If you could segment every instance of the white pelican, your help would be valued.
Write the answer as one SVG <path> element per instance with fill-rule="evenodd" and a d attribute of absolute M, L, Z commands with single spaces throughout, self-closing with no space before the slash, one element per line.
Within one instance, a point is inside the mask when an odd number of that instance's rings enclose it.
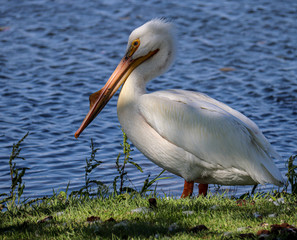
<path fill-rule="evenodd" d="M 182 90 L 176 90 L 158 91 L 150 94 L 146 93 L 146 83 L 167 70 L 173 61 L 175 53 L 175 43 L 172 25 L 164 20 L 155 19 L 148 22 L 133 31 L 129 38 L 126 54 L 121 61 L 103 88 L 90 96 L 90 110 L 75 135 L 76 139 L 93 119 L 97 116 L 121 85 L 123 85 L 118 99 L 117 108 L 118 117 L 122 127 L 133 144 L 149 159 L 162 168 L 183 178 L 185 182 L 182 198 L 192 194 L 194 182 L 199 182 L 199 194 L 206 194 L 208 184 L 235 185 L 250 185 L 270 183 L 280 186 L 284 183 L 281 173 L 275 165 L 273 159 L 282 160 L 258 128 L 255 123 L 242 114 L 224 104 L 201 93 Z"/>

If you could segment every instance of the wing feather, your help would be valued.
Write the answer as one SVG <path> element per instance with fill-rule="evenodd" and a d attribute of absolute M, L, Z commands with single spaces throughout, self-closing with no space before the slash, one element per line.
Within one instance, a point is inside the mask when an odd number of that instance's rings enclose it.
<path fill-rule="evenodd" d="M 191 153 L 200 159 L 216 166 L 217 169 L 228 169 L 235 168 L 246 172 L 256 181 L 260 183 L 270 182 L 279 185 L 282 180 L 281 174 L 272 161 L 271 156 L 280 159 L 279 155 L 274 151 L 269 143 L 258 128 L 255 123 L 243 115 L 224 104 L 213 99 L 203 94 L 180 90 L 171 90 L 167 91 L 161 91 L 141 96 L 139 103 L 139 110 L 141 114 L 150 125 L 165 139 Z"/>

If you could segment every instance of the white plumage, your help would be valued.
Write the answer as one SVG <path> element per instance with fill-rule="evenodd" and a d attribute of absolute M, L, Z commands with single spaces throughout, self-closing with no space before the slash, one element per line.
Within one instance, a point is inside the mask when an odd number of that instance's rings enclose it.
<path fill-rule="evenodd" d="M 158 91 L 150 94 L 146 94 L 146 82 L 166 71 L 173 61 L 175 53 L 175 45 L 174 36 L 171 24 L 162 20 L 152 20 L 132 32 L 129 38 L 127 52 L 117 68 L 104 87 L 90 97 L 91 107 L 90 111 L 76 134 L 76 138 L 102 109 L 119 87 L 123 84 L 118 101 L 118 117 L 121 124 L 128 137 L 137 148 L 148 158 L 161 167 L 183 178 L 188 182 L 210 183 L 226 185 L 248 185 L 270 183 L 280 186 L 283 182 L 281 174 L 273 162 L 273 159 L 281 160 L 280 156 L 276 153 L 254 122 L 235 110 L 220 102 L 200 93 L 182 90 Z"/>

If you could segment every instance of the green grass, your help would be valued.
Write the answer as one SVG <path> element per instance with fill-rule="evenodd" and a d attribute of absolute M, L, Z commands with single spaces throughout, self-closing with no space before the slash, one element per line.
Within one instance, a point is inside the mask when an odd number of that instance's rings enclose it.
<path fill-rule="evenodd" d="M 27 199 L 20 201 L 25 185 L 21 182 L 27 168 L 20 168 L 14 163 L 17 158 L 24 160 L 19 154 L 21 150 L 20 146 L 27 134 L 17 143 L 13 145 L 11 157 L 8 162 L 10 167 L 11 183 L 10 194 L 0 194 L 0 239 L 157 239 L 249 239 L 258 239 L 259 231 L 268 230 L 272 232 L 264 239 L 297 239 L 297 230 L 295 225 L 297 221 L 297 197 L 296 190 L 297 168 L 294 164 L 295 156 L 291 156 L 288 162 L 287 184 L 281 193 L 276 192 L 266 193 L 244 194 L 238 199 L 233 199 L 220 195 L 209 195 L 205 197 L 182 199 L 170 197 L 156 197 L 156 186 L 154 191 L 150 190 L 151 186 L 159 179 L 162 172 L 152 180 L 147 177 L 141 190 L 133 189 L 126 185 L 129 179 L 125 170 L 126 164 L 132 164 L 141 171 L 141 167 L 134 163 L 130 155 L 131 149 L 123 132 L 123 158 L 119 155 L 116 161 L 116 165 L 119 175 L 115 177 L 112 191 L 99 180 L 91 180 L 92 171 L 101 165 L 101 161 L 96 160 L 97 149 L 91 140 L 91 157 L 86 159 L 85 176 L 85 185 L 78 191 L 68 193 L 69 183 L 65 191 L 53 192 L 53 196 L 31 200 Z M 270 225 L 286 223 L 293 226 L 277 225 L 273 227 Z M 286 193 L 289 186 L 291 187 L 291 193 Z M 155 208 L 154 200 L 158 203 Z"/>
<path fill-rule="evenodd" d="M 128 239 L 151 239 L 155 238 L 192 239 L 202 238 L 207 239 L 239 238 L 240 234 L 251 233 L 255 236 L 259 229 L 270 229 L 270 224 L 279 224 L 285 222 L 292 224 L 297 223 L 297 209 L 296 198 L 288 194 L 283 196 L 284 202 L 278 206 L 273 203 L 268 196 L 247 200 L 239 204 L 238 201 L 225 198 L 221 195 L 188 199 L 162 198 L 157 198 L 157 208 L 149 208 L 149 197 L 142 197 L 138 195 L 114 195 L 106 198 L 72 197 L 67 198 L 62 194 L 55 197 L 27 207 L 16 216 L 5 213 L 1 213 L 0 233 L 1 239 Z M 190 230 L 198 225 L 205 225 L 209 230 L 197 232 Z M 144 207 L 144 212 L 133 212 L 133 209 Z M 101 218 L 97 221 L 87 221 L 92 216 Z M 280 239 L 287 239 L 283 234 Z"/>

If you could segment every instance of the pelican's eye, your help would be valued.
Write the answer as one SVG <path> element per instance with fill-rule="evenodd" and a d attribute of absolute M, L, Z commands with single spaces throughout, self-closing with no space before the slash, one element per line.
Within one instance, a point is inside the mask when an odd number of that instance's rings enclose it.
<path fill-rule="evenodd" d="M 136 47 L 138 47 L 140 44 L 140 40 L 139 39 L 135 39 L 132 43 L 131 46 Z"/>
<path fill-rule="evenodd" d="M 140 40 L 138 39 L 134 39 L 136 40 L 133 40 L 126 54 L 126 58 L 128 58 L 132 56 L 138 48 L 140 44 Z"/>

